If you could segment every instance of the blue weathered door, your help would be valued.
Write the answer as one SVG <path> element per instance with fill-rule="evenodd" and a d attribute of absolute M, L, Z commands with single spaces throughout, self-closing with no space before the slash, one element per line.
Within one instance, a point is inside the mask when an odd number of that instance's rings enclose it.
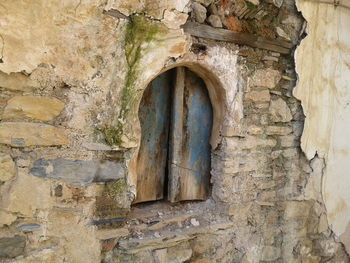
<path fill-rule="evenodd" d="M 202 79 L 184 67 L 178 67 L 175 71 L 175 81 L 172 77 L 174 71 L 169 71 L 156 78 L 145 91 L 140 107 L 139 113 L 142 135 L 138 158 L 137 176 L 137 195 L 134 203 L 163 199 L 166 186 L 168 190 L 168 199 L 172 202 L 187 200 L 203 200 L 207 198 L 209 189 L 211 149 L 209 144 L 212 126 L 212 108 L 206 87 Z M 168 176 L 168 186 L 164 185 L 166 176 Z"/>
<path fill-rule="evenodd" d="M 211 149 L 209 142 L 210 140 L 212 125 L 212 108 L 207 90 L 203 80 L 186 68 L 180 67 L 177 71 L 175 89 L 175 94 L 173 98 L 172 118 L 170 134 L 169 187 L 169 200 L 173 202 L 187 200 L 203 200 L 207 198 L 209 189 L 210 171 Z"/>
<path fill-rule="evenodd" d="M 137 194 L 134 203 L 150 201 L 163 199 L 165 173 L 167 162 L 168 141 L 170 105 L 171 105 L 170 97 L 172 77 L 171 70 L 164 73 L 151 82 L 145 91 L 140 105 L 139 114 L 142 135 L 141 140 L 137 163 Z"/>

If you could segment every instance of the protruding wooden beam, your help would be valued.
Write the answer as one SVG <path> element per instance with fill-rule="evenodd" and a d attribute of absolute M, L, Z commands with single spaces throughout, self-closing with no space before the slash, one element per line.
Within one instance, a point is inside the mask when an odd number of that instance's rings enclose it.
<path fill-rule="evenodd" d="M 240 33 L 234 32 L 230 30 L 216 28 L 206 25 L 201 24 L 194 22 L 188 22 L 183 25 L 184 32 L 196 37 L 204 38 L 222 41 L 231 42 L 236 44 L 245 45 L 257 48 L 265 49 L 283 54 L 289 54 L 294 45 L 290 42 L 279 40 L 273 40 L 267 39 L 262 37 L 247 33 Z"/>
<path fill-rule="evenodd" d="M 129 17 L 125 15 L 119 11 L 115 9 L 111 9 L 107 11 L 105 10 L 104 9 L 103 14 L 105 14 L 116 18 L 129 20 Z"/>

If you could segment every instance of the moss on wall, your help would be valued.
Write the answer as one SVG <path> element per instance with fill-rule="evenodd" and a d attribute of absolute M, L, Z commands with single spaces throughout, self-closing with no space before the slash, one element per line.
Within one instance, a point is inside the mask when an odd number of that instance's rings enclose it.
<path fill-rule="evenodd" d="M 118 124 L 113 127 L 106 127 L 103 131 L 106 142 L 110 145 L 120 146 L 122 144 L 123 126 L 129 113 L 137 94 L 137 90 L 135 87 L 136 81 L 139 74 L 139 70 L 140 62 L 142 57 L 149 47 L 149 43 L 160 40 L 157 39 L 157 35 L 165 34 L 167 30 L 165 26 L 157 22 L 152 21 L 141 15 L 132 15 L 126 27 L 125 34 L 125 43 L 124 45 L 125 53 L 128 69 L 126 76 L 125 83 L 121 96 L 121 108 L 118 117 Z"/>
<path fill-rule="evenodd" d="M 125 179 L 120 179 L 120 180 L 109 182 L 106 183 L 102 195 L 103 196 L 113 199 L 117 199 L 119 195 L 123 195 L 128 189 L 128 187 Z"/>
<path fill-rule="evenodd" d="M 130 189 L 125 179 L 121 179 L 105 183 L 101 195 L 96 198 L 96 208 L 95 215 L 100 218 L 107 218 L 122 217 L 126 216 L 129 211 L 130 205 L 132 199 L 129 191 Z"/>

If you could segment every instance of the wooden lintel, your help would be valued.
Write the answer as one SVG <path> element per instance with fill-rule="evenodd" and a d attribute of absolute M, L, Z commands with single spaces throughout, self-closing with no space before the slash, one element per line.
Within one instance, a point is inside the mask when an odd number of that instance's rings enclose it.
<path fill-rule="evenodd" d="M 104 14 L 111 16 L 116 18 L 129 20 L 129 17 L 125 15 L 119 11 L 115 9 L 111 9 L 107 11 L 104 10 L 103 13 Z"/>
<path fill-rule="evenodd" d="M 236 44 L 245 45 L 257 48 L 265 49 L 283 54 L 289 54 L 293 44 L 290 42 L 279 40 L 272 40 L 257 36 L 252 34 L 246 33 L 239 33 L 224 29 L 216 28 L 206 25 L 201 24 L 194 22 L 188 22 L 182 26 L 185 32 L 193 36 L 197 37 L 210 39 L 229 42 L 232 42 Z"/>

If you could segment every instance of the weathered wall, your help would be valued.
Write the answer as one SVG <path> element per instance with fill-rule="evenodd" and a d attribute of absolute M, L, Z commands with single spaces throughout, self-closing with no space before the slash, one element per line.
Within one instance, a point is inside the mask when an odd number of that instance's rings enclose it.
<path fill-rule="evenodd" d="M 348 174 L 350 154 L 349 150 L 350 144 L 348 133 L 350 128 L 350 110 L 349 106 L 350 98 L 349 88 L 350 84 L 350 37 L 349 33 L 350 19 L 350 10 L 342 7 L 335 7 L 331 5 L 314 3 L 303 1 L 298 1 L 298 8 L 308 22 L 307 36 L 297 49 L 296 58 L 296 67 L 299 79 L 294 95 L 301 100 L 306 117 L 301 146 L 308 158 L 312 159 L 316 154 L 320 158 L 324 158 L 325 164 L 322 181 L 322 194 L 327 210 L 327 217 L 333 230 L 346 246 L 350 252 L 350 209 L 349 205 L 350 197 L 349 187 L 350 179 Z"/>
<path fill-rule="evenodd" d="M 183 32 L 179 27 L 189 19 L 238 32 L 248 32 L 271 38 L 283 38 L 297 44 L 303 20 L 296 11 L 293 1 L 223 1 L 210 5 L 213 1 L 102 1 L 17 1 L 7 0 L 0 3 L 0 42 L 2 61 L 0 65 L 0 197 L 0 258 L 5 262 L 137 262 L 151 263 L 194 262 L 349 262 L 341 243 L 337 242 L 329 228 L 321 195 L 321 180 L 324 164 L 323 159 L 315 158 L 309 163 L 300 149 L 300 139 L 304 122 L 304 116 L 299 102 L 292 94 L 296 79 L 292 56 L 223 42 L 193 38 Z M 206 81 L 216 116 L 212 144 L 211 196 L 207 201 L 172 204 L 161 202 L 131 207 L 136 185 L 135 163 L 140 137 L 138 107 L 143 91 L 151 80 L 164 71 L 175 66 L 187 66 Z M 104 12 L 112 8 L 124 13 L 117 18 Z"/>

